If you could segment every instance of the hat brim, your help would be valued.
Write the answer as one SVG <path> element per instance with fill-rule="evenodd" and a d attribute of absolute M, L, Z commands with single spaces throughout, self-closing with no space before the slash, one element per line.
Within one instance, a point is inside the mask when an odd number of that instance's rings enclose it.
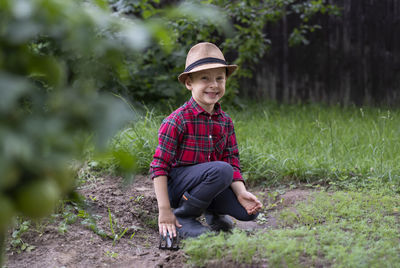
<path fill-rule="evenodd" d="M 195 67 L 195 68 L 190 71 L 181 73 L 178 77 L 178 80 L 183 84 L 185 84 L 185 82 L 189 74 L 204 70 L 220 68 L 223 67 L 223 68 L 227 68 L 227 72 L 226 77 L 227 78 L 232 74 L 233 74 L 238 67 L 237 65 L 226 65 L 218 63 L 210 63 L 212 64 L 207 64 Z"/>

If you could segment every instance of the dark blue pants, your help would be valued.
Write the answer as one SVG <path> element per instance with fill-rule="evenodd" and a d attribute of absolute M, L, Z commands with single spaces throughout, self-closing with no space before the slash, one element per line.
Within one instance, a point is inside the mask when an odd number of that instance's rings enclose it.
<path fill-rule="evenodd" d="M 233 191 L 230 186 L 233 180 L 233 169 L 231 165 L 222 161 L 213 161 L 190 166 L 174 168 L 169 172 L 168 190 L 171 206 L 175 208 L 177 207 L 182 196 L 186 191 L 195 198 L 209 204 L 207 210 L 219 214 L 229 215 L 241 221 L 247 221 L 254 220 L 258 214 L 254 215 L 249 215 L 243 206 L 238 201 Z"/>

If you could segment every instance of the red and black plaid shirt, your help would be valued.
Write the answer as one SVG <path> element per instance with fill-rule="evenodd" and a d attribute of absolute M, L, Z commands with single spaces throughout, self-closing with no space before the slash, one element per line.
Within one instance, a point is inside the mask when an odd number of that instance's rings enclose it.
<path fill-rule="evenodd" d="M 215 113 L 211 115 L 207 112 L 192 98 L 187 102 L 162 121 L 158 137 L 159 143 L 156 149 L 150 168 L 150 175 L 152 179 L 158 176 L 168 176 L 170 168 L 213 161 L 224 161 L 228 163 L 232 166 L 234 171 L 233 180 L 243 180 L 240 171 L 239 153 L 232 120 L 221 108 L 219 102 L 215 106 Z"/>

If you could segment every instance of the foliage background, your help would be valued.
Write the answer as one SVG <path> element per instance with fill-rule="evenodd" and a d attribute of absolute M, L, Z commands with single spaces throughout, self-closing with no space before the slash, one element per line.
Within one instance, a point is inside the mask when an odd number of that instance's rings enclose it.
<path fill-rule="evenodd" d="M 239 104 L 238 91 L 242 90 L 246 91 L 245 78 L 251 78 L 256 67 L 260 60 L 270 48 L 271 42 L 264 30 L 267 25 L 275 23 L 288 13 L 298 18 L 298 24 L 292 29 L 289 40 L 291 46 L 307 43 L 309 34 L 319 28 L 319 25 L 309 23 L 310 19 L 318 14 L 326 14 L 339 15 L 339 9 L 323 0 L 313 1 L 276 0 L 258 1 L 251 0 L 241 1 L 214 0 L 200 1 L 183 1 L 179 8 L 181 15 L 177 15 L 173 12 L 166 12 L 170 6 L 161 1 L 142 0 L 138 1 L 122 0 L 110 0 L 112 8 L 117 14 L 145 20 L 152 18 L 166 17 L 165 26 L 170 32 L 170 42 L 174 44 L 169 51 L 158 45 L 151 46 L 142 54 L 127 58 L 125 62 L 126 79 L 115 79 L 119 86 L 114 89 L 120 94 L 127 98 L 148 103 L 161 102 L 169 102 L 175 105 L 180 104 L 187 99 L 188 93 L 183 86 L 178 83 L 177 76 L 184 69 L 186 53 L 196 43 L 206 41 L 215 43 L 222 49 L 228 62 L 238 64 L 241 69 L 228 82 L 228 92 L 224 98 L 224 102 Z"/>

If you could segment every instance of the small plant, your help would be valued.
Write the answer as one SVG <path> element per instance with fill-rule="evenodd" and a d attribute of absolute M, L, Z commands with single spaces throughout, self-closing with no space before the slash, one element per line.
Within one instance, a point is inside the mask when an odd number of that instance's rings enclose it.
<path fill-rule="evenodd" d="M 261 225 L 264 224 L 266 224 L 268 221 L 268 219 L 264 213 L 259 213 L 258 218 L 257 216 L 256 222 Z"/>
<path fill-rule="evenodd" d="M 11 248 L 8 249 L 14 252 L 20 253 L 24 251 L 29 252 L 36 248 L 34 247 L 36 246 L 30 245 L 27 243 L 22 239 L 22 235 L 27 232 L 30 228 L 31 227 L 31 223 L 29 220 L 25 220 L 24 222 L 18 223 L 12 234 L 10 244 Z"/>
<path fill-rule="evenodd" d="M 85 226 L 91 230 L 96 234 L 103 238 L 111 237 L 104 231 L 104 230 L 98 227 L 97 222 L 101 217 L 102 216 L 97 215 L 91 215 L 86 212 L 83 210 L 81 210 L 78 215 L 79 217 L 83 219 L 81 222 L 81 224 Z"/>
<path fill-rule="evenodd" d="M 59 225 L 58 231 L 63 234 L 67 231 L 67 225 L 75 223 L 79 218 L 81 224 L 91 230 L 96 234 L 103 238 L 109 237 L 104 230 L 98 227 L 97 222 L 101 219 L 101 215 L 93 215 L 87 212 L 83 207 L 83 200 L 77 200 L 77 202 L 71 201 L 69 205 L 65 206 L 64 210 L 62 214 L 63 219 Z"/>
<path fill-rule="evenodd" d="M 136 233 L 137 232 L 133 232 L 129 239 L 130 240 L 132 240 L 134 237 Z"/>
<path fill-rule="evenodd" d="M 94 161 L 90 161 L 92 162 L 86 163 L 78 170 L 78 184 L 81 185 L 85 184 L 89 182 L 94 183 L 95 183 L 102 179 L 99 176 L 100 174 L 105 172 L 105 170 L 98 167 L 97 164 L 94 167 L 93 163 L 98 163 Z"/>
<path fill-rule="evenodd" d="M 67 203 L 67 201 L 63 201 L 63 206 L 60 213 L 58 214 L 53 215 L 56 216 L 61 216 L 61 220 L 58 225 L 58 232 L 61 234 L 65 234 L 68 230 L 68 225 L 74 224 L 78 219 L 78 215 L 74 214 L 74 209 L 76 209 L 72 203 Z"/>
<path fill-rule="evenodd" d="M 282 204 L 284 200 L 283 198 L 279 198 L 280 195 L 284 194 L 284 191 L 280 190 L 275 190 L 277 191 L 268 192 L 267 196 L 267 200 L 268 204 L 266 204 L 263 210 L 266 211 L 274 209 L 280 204 Z"/>
<path fill-rule="evenodd" d="M 139 203 L 143 200 L 144 196 L 145 195 L 140 195 L 136 197 L 134 201 L 137 203 Z"/>
<path fill-rule="evenodd" d="M 62 220 L 59 224 L 58 228 L 58 232 L 63 235 L 68 231 L 68 229 L 67 224 L 63 221 Z"/>
<path fill-rule="evenodd" d="M 104 254 L 106 256 L 111 258 L 115 258 L 114 259 L 118 257 L 119 254 L 116 252 L 107 250 Z"/>
<path fill-rule="evenodd" d="M 150 215 L 146 215 L 144 218 L 143 223 L 147 226 L 154 230 L 157 229 L 158 225 L 158 219 L 155 217 Z"/>
<path fill-rule="evenodd" d="M 110 229 L 112 234 L 111 237 L 112 240 L 113 238 L 113 246 L 114 246 L 116 242 L 120 240 L 125 234 L 128 230 L 130 228 L 126 228 L 119 226 L 117 220 L 113 218 L 113 217 L 109 208 L 108 207 L 109 219 Z M 131 236 L 131 240 L 133 238 L 134 234 Z"/>
<path fill-rule="evenodd" d="M 66 205 L 65 205 L 61 215 L 62 216 L 62 220 L 59 222 L 58 231 L 61 234 L 65 234 L 68 230 L 68 225 L 75 223 L 77 221 L 78 217 L 73 211 L 73 206 L 70 204 Z"/>

